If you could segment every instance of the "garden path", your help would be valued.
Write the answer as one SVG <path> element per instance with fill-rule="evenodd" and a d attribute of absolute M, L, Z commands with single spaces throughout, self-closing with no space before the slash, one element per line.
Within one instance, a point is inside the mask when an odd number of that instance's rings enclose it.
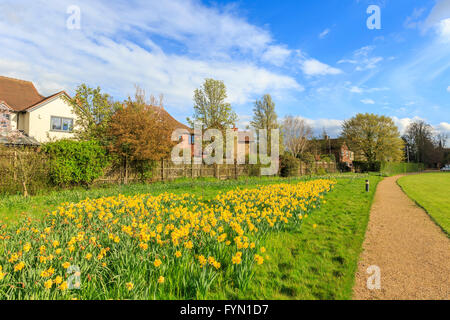
<path fill-rule="evenodd" d="M 372 299 L 450 299 L 450 240 L 432 220 L 426 212 L 415 204 L 401 189 L 396 182 L 400 176 L 386 178 L 379 183 L 371 210 L 370 217 L 356 276 L 356 280 L 353 290 L 353 299 L 363 300 Z M 374 272 L 376 267 L 372 269 L 369 275 L 367 268 L 374 265 L 378 266 L 380 273 L 380 289 L 368 289 L 368 278 L 371 277 L 370 284 L 376 285 Z"/>

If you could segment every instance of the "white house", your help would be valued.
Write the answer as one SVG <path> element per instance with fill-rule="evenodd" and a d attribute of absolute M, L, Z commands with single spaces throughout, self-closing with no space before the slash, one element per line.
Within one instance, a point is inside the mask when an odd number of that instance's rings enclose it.
<path fill-rule="evenodd" d="M 32 82 L 0 76 L 0 134 L 4 139 L 0 141 L 5 143 L 5 136 L 12 132 L 18 133 L 30 141 L 45 142 L 50 139 L 73 138 L 73 128 L 76 116 L 72 111 L 71 106 L 64 100 L 64 96 L 69 97 L 67 93 L 62 91 L 47 97 L 40 95 L 36 89 Z"/>

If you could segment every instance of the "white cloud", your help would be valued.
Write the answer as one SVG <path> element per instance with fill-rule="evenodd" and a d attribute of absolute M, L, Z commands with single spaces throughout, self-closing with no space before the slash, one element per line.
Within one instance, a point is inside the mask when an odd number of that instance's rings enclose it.
<path fill-rule="evenodd" d="M 355 93 L 362 93 L 364 90 L 361 88 L 356 86 L 352 86 L 349 90 L 350 92 Z"/>
<path fill-rule="evenodd" d="M 450 123 L 446 122 L 441 122 L 437 127 L 436 125 L 437 130 L 439 130 L 441 132 L 446 133 L 450 135 Z M 450 139 L 450 136 L 449 137 Z"/>
<path fill-rule="evenodd" d="M 319 38 L 322 39 L 324 38 L 329 34 L 330 30 L 328 27 L 327 29 L 326 29 L 322 32 L 319 34 Z"/>
<path fill-rule="evenodd" d="M 339 69 L 335 68 L 321 62 L 315 59 L 308 59 L 301 62 L 301 69 L 305 74 L 309 76 L 326 75 L 336 75 L 341 73 L 343 72 Z"/>
<path fill-rule="evenodd" d="M 346 63 L 356 65 L 355 71 L 363 71 L 378 68 L 378 63 L 384 60 L 384 57 L 377 56 L 371 57 L 370 55 L 376 47 L 371 45 L 369 46 L 365 46 L 361 48 L 354 51 L 352 55 L 352 58 L 348 59 L 342 59 L 338 61 L 338 64 Z"/>
<path fill-rule="evenodd" d="M 425 11 L 425 8 L 414 8 L 414 9 L 411 15 L 407 17 L 404 23 L 405 28 L 409 28 L 413 29 L 418 27 L 421 23 L 419 20 Z"/>
<path fill-rule="evenodd" d="M 275 94 L 288 90 L 300 91 L 304 89 L 293 77 L 265 69 L 259 62 L 270 55 L 275 63 L 280 63 L 289 50 L 281 46 L 272 45 L 273 39 L 268 31 L 252 25 L 228 9 L 207 8 L 197 1 L 184 1 L 178 0 L 163 2 L 135 0 L 130 3 L 80 0 L 77 4 L 81 10 L 81 30 L 70 30 L 66 29 L 67 8 L 73 1 L 37 0 L 26 5 L 10 0 L 3 0 L 0 9 L 7 19 L 0 19 L 0 45 L 2 52 L 0 63 L 0 74 L 34 81 L 41 92 L 48 95 L 62 89 L 70 91 L 77 85 L 84 82 L 92 86 L 98 85 L 118 99 L 134 93 L 133 84 L 139 84 L 149 93 L 164 94 L 167 105 L 176 108 L 191 108 L 193 90 L 201 84 L 204 78 L 209 77 L 224 80 L 228 90 L 228 100 L 232 103 L 243 103 L 253 100 L 253 96 L 268 92 Z"/>
<path fill-rule="evenodd" d="M 342 126 L 343 120 L 331 119 L 312 119 L 301 117 L 297 117 L 304 120 L 313 130 L 314 135 L 319 136 L 322 134 L 323 130 L 325 130 L 329 136 L 333 137 L 337 137 L 340 135 Z"/>
<path fill-rule="evenodd" d="M 450 41 L 450 18 L 446 18 L 448 19 L 441 20 L 439 26 L 439 34 L 442 40 L 445 41 Z"/>
<path fill-rule="evenodd" d="M 437 31 L 439 32 L 440 25 L 442 21 L 444 21 L 450 17 L 450 1 L 448 0 L 439 0 L 433 8 L 423 24 L 423 30 L 425 31 L 431 28 L 436 28 L 437 26 Z"/>
<path fill-rule="evenodd" d="M 406 118 L 399 118 L 394 116 L 390 118 L 392 118 L 395 124 L 398 128 L 401 135 L 405 134 L 408 127 L 412 122 L 419 121 L 421 120 L 427 122 L 426 119 L 421 118 L 417 116 L 416 116 L 412 118 L 404 117 Z M 446 122 L 442 122 L 437 125 L 432 125 L 431 127 L 435 134 L 442 133 L 448 135 L 447 145 L 449 142 L 450 144 L 450 123 Z"/>
<path fill-rule="evenodd" d="M 375 104 L 375 101 L 371 99 L 364 99 L 360 100 L 363 104 Z"/>
<path fill-rule="evenodd" d="M 450 86 L 447 87 L 447 92 L 450 92 Z"/>
<path fill-rule="evenodd" d="M 291 50 L 288 49 L 282 46 L 270 46 L 263 54 L 261 58 L 262 61 L 270 63 L 276 66 L 282 66 L 285 62 L 287 58 L 291 55 Z"/>

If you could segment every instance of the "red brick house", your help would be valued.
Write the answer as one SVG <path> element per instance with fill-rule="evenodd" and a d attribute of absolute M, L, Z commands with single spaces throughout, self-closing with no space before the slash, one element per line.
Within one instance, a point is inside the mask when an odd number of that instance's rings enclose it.
<path fill-rule="evenodd" d="M 349 169 L 353 168 L 354 153 L 355 152 L 351 151 L 344 140 L 345 139 L 338 138 L 336 139 L 326 138 L 320 140 L 321 150 L 321 155 L 334 155 L 336 162 L 344 166 Z"/>

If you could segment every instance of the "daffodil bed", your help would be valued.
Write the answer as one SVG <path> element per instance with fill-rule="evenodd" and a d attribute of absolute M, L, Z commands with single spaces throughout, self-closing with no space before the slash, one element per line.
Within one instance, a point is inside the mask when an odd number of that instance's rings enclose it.
<path fill-rule="evenodd" d="M 205 297 L 211 287 L 217 283 L 226 281 L 238 290 L 245 290 L 252 278 L 255 269 L 268 258 L 263 245 L 267 233 L 283 230 L 289 224 L 301 224 L 308 215 L 324 201 L 322 197 L 334 187 L 335 181 L 322 179 L 294 184 L 280 184 L 264 186 L 253 189 L 237 189 L 224 193 L 219 193 L 214 199 L 206 201 L 194 195 L 165 193 L 155 196 L 147 195 L 107 197 L 94 200 L 87 199 L 78 203 L 65 203 L 42 220 L 34 221 L 29 218 L 14 229 L 4 226 L 0 232 L 0 299 L 68 299 L 72 298 L 89 299 L 184 299 Z"/>

